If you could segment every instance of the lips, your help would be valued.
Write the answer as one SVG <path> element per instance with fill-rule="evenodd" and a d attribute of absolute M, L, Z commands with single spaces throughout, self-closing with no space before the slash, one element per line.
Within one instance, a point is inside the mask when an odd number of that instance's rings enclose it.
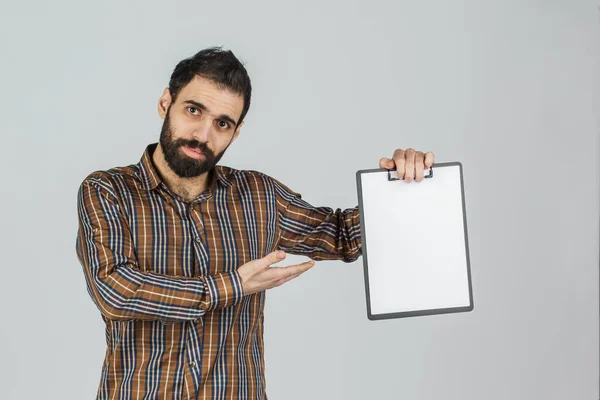
<path fill-rule="evenodd" d="M 200 158 L 204 157 L 204 155 L 201 151 L 194 149 L 192 149 L 187 146 L 183 146 L 185 152 L 192 157 L 196 158 Z"/>

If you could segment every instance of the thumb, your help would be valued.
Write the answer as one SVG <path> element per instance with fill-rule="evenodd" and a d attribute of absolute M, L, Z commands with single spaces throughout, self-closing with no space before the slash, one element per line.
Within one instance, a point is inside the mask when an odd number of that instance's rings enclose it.
<path fill-rule="evenodd" d="M 388 158 L 383 157 L 382 159 L 381 157 L 379 164 L 381 169 L 382 168 L 387 168 L 389 169 L 394 167 L 395 165 L 394 161 Z"/>
<path fill-rule="evenodd" d="M 270 265 L 280 261 L 284 259 L 286 255 L 284 251 L 278 250 L 279 251 L 274 251 L 267 255 L 263 260 L 265 260 L 267 265 Z"/>

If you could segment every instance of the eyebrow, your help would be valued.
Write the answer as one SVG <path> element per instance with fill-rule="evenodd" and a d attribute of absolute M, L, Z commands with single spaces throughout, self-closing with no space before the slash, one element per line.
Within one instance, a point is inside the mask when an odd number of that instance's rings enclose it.
<path fill-rule="evenodd" d="M 204 111 L 208 111 L 207 107 L 200 103 L 194 100 L 186 100 L 182 103 L 186 104 L 190 104 Z M 224 120 L 230 122 L 234 127 L 237 126 L 237 122 L 232 118 L 224 113 L 217 117 L 222 120 Z"/>

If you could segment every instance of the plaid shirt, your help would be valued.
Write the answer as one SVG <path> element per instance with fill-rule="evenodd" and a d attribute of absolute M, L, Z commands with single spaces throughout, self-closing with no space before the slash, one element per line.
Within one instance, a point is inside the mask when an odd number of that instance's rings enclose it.
<path fill-rule="evenodd" d="M 260 172 L 216 166 L 211 173 L 209 188 L 190 204 L 170 191 L 160 178 L 151 158 L 157 142 L 147 146 L 138 164 L 89 173 L 79 188 L 77 201 L 79 222 L 76 243 L 77 256 L 82 266 L 88 291 L 106 324 L 107 347 L 97 399 L 267 399 L 264 373 L 263 332 L 265 291 L 245 296 L 237 268 L 247 262 L 260 258 L 277 249 L 318 260 L 341 260 L 351 263 L 361 255 L 360 223 L 358 207 L 343 210 L 312 206 L 279 181 Z"/>

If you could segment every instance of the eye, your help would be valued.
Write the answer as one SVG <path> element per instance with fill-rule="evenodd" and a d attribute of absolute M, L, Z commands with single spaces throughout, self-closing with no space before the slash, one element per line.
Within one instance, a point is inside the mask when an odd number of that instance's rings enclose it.
<path fill-rule="evenodd" d="M 226 129 L 230 127 L 228 126 L 230 126 L 228 122 L 221 120 L 218 123 L 220 128 Z"/>
<path fill-rule="evenodd" d="M 187 110 L 193 115 L 198 115 L 194 112 L 198 111 L 196 107 L 187 107 Z"/>

